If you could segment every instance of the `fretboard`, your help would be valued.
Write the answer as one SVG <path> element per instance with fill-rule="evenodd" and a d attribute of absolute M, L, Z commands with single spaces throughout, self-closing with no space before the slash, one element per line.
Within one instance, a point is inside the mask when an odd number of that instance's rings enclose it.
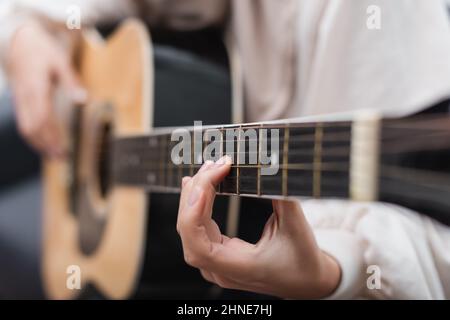
<path fill-rule="evenodd" d="M 350 165 L 352 122 L 339 122 L 292 123 L 279 125 L 268 124 L 219 127 L 221 137 L 219 154 L 212 154 L 216 159 L 222 155 L 228 154 L 233 160 L 230 172 L 217 189 L 217 193 L 256 196 L 293 196 L 316 197 L 335 197 L 348 198 L 350 185 Z M 112 164 L 112 181 L 117 184 L 139 186 L 151 191 L 166 192 L 179 192 L 182 177 L 196 174 L 205 159 L 195 159 L 196 155 L 192 151 L 190 164 L 174 164 L 171 158 L 172 149 L 179 141 L 171 141 L 171 133 L 157 133 L 153 135 L 122 138 L 113 141 Z M 278 171 L 272 175 L 263 174 L 265 164 L 261 163 L 262 151 L 265 144 L 268 156 L 277 155 L 273 158 L 278 160 Z M 235 137 L 232 150 L 227 150 L 226 129 L 239 130 L 240 134 Z M 249 141 L 256 137 L 245 135 L 246 129 L 255 129 L 257 138 L 257 147 L 250 149 Z M 274 148 L 270 141 L 270 129 L 278 129 L 278 147 Z M 261 129 L 267 129 L 267 139 L 263 140 L 261 136 Z M 201 147 L 202 152 L 207 147 L 208 142 L 204 142 Z"/>

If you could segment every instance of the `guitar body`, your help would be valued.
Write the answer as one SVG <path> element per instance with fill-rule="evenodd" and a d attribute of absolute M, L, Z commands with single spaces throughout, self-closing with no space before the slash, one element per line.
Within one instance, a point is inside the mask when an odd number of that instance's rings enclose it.
<path fill-rule="evenodd" d="M 93 220 L 106 221 L 100 231 L 102 238 L 91 251 L 96 251 L 88 256 L 80 248 L 80 213 L 72 210 L 70 195 L 70 184 L 72 170 L 70 161 L 48 160 L 44 161 L 44 230 L 43 271 L 44 285 L 50 298 L 64 299 L 72 298 L 80 292 L 66 283 L 74 267 L 81 272 L 81 288 L 89 281 L 111 298 L 125 298 L 133 291 L 141 263 L 144 246 L 146 220 L 147 196 L 143 190 L 129 187 L 115 187 L 104 196 L 100 190 L 96 162 L 98 149 L 91 137 L 100 134 L 104 121 L 108 121 L 115 136 L 121 136 L 148 133 L 150 129 L 149 117 L 152 95 L 150 83 L 152 66 L 149 62 L 150 53 L 149 37 L 144 27 L 136 22 L 128 22 L 105 43 L 99 38 L 85 38 L 80 48 L 79 67 L 81 78 L 90 95 L 90 102 L 84 107 L 80 121 L 81 142 L 77 156 L 79 163 L 77 174 L 83 191 L 76 201 L 82 202 L 77 207 L 83 206 L 82 211 L 88 211 Z"/>

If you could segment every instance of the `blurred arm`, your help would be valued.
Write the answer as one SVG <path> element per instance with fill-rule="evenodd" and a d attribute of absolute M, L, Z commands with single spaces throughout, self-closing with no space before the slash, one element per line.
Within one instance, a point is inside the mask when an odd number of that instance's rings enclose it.
<path fill-rule="evenodd" d="M 12 1 L 8 0 L 0 4 L 0 59 L 4 68 L 6 65 L 6 56 L 11 40 L 17 29 L 27 22 L 33 20 L 37 20 L 46 27 L 56 36 L 60 39 L 62 44 L 66 46 L 70 46 L 73 38 L 66 27 L 66 19 L 71 15 L 70 6 L 77 6 L 80 10 L 82 27 L 87 26 L 109 20 L 117 20 L 126 16 L 134 14 L 135 8 L 130 1 L 118 0 L 93 0 L 89 1 L 85 0 L 50 0 L 42 1 L 20 0 Z"/>
<path fill-rule="evenodd" d="M 71 45 L 71 34 L 66 27 L 66 20 L 71 15 L 70 8 L 76 5 L 80 10 L 82 27 L 90 26 L 107 22 L 115 22 L 129 16 L 138 16 L 144 19 L 152 25 L 161 25 L 177 29 L 194 29 L 209 25 L 224 23 L 228 6 L 228 0 L 212 1 L 204 0 L 180 0 L 172 1 L 150 0 L 48 0 L 41 1 L 23 0 L 6 0 L 0 4 L 0 59 L 4 67 L 6 62 L 5 56 L 12 37 L 16 30 L 27 21 L 31 19 L 38 20 L 44 24 L 67 45 Z"/>

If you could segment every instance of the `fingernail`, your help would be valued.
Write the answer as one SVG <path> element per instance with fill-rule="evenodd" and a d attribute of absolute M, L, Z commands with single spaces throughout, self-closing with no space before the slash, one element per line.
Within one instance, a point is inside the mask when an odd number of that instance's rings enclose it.
<path fill-rule="evenodd" d="M 224 156 L 220 158 L 220 159 L 216 161 L 215 166 L 218 167 L 219 167 L 227 163 L 231 163 L 231 158 L 227 155 Z"/>
<path fill-rule="evenodd" d="M 182 178 L 182 186 L 183 188 L 186 184 L 191 178 L 190 176 L 186 176 Z"/>
<path fill-rule="evenodd" d="M 213 165 L 214 163 L 214 162 L 210 160 L 206 160 L 202 166 L 199 171 L 203 171 L 207 169 Z"/>
<path fill-rule="evenodd" d="M 206 160 L 204 164 L 204 165 L 206 168 L 211 166 L 211 165 L 215 163 L 211 160 Z"/>
<path fill-rule="evenodd" d="M 188 202 L 189 206 L 193 206 L 197 202 L 199 198 L 201 193 L 201 189 L 197 188 L 199 187 L 194 187 L 194 188 L 191 193 L 189 197 Z"/>

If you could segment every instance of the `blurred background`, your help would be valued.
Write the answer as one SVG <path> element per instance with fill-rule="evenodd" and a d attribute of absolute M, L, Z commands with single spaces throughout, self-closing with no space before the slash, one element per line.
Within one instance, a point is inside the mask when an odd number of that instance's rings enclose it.
<path fill-rule="evenodd" d="M 0 298 L 44 298 L 39 278 L 40 268 L 39 269 L 41 222 L 40 218 L 41 196 L 41 189 L 39 175 L 39 156 L 27 146 L 18 133 L 15 123 L 13 105 L 3 74 L 0 75 L 0 207 Z"/>

